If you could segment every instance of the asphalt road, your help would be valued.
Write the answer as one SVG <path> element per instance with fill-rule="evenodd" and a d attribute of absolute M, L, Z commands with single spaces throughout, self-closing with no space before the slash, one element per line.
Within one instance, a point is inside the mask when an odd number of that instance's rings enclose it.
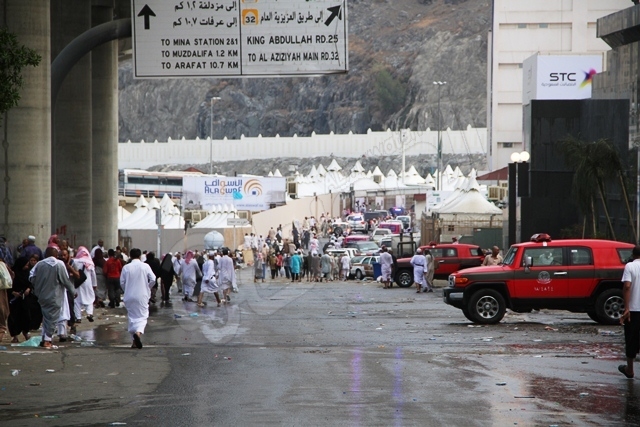
<path fill-rule="evenodd" d="M 79 343 L 68 344 L 53 353 L 38 349 L 0 351 L 0 418 L 3 426 L 78 425 L 106 425 L 113 423 L 162 426 L 297 425 L 545 426 L 556 425 L 630 426 L 640 424 L 640 381 L 625 379 L 616 369 L 623 357 L 621 327 L 601 327 L 582 314 L 548 311 L 526 314 L 509 313 L 499 325 L 477 327 L 469 323 L 459 310 L 442 303 L 441 292 L 416 294 L 412 289 L 385 289 L 373 282 L 289 283 L 283 280 L 254 284 L 246 270 L 240 276 L 240 293 L 234 294 L 230 305 L 200 309 L 191 303 L 176 302 L 173 308 L 159 308 L 153 311 L 141 351 L 129 349 L 130 341 L 124 330 L 126 319 L 112 317 L 117 311 L 101 311 L 96 325 L 82 325 L 81 336 L 97 340 L 95 347 L 80 347 Z M 21 369 L 16 377 L 11 376 L 11 369 Z"/>

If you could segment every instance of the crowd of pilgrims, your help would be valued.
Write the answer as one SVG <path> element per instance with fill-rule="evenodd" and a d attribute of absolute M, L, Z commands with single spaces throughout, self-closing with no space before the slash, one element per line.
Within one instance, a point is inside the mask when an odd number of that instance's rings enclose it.
<path fill-rule="evenodd" d="M 65 291 L 56 326 L 56 331 L 60 342 L 66 342 L 71 334 L 76 334 L 76 326 L 83 321 L 83 317 L 89 322 L 94 322 L 94 308 L 117 308 L 121 306 L 123 294 L 120 280 L 123 267 L 131 261 L 126 247 L 105 250 L 103 241 L 99 240 L 90 251 L 86 246 L 70 247 L 68 240 L 60 240 L 54 234 L 47 243 L 47 248 L 55 247 L 60 261 L 64 264 L 70 281 L 74 284 L 75 292 Z M 171 306 L 170 286 L 176 285 L 185 302 L 194 302 L 193 297 L 197 297 L 199 306 L 207 305 L 203 298 L 205 293 L 214 294 L 219 306 L 230 301 L 230 293 L 237 290 L 235 275 L 236 264 L 235 255 L 225 250 L 200 253 L 196 250 L 177 254 L 168 253 L 160 260 L 151 252 L 144 251 L 140 257 L 141 261 L 148 264 L 156 279 L 150 293 L 149 304 L 156 304 L 159 289 L 162 306 Z M 0 289 L 0 343 L 8 330 L 12 343 L 19 343 L 21 338 L 28 341 L 31 331 L 39 330 L 43 321 L 42 307 L 33 291 L 30 274 L 35 265 L 45 258 L 45 253 L 37 246 L 35 236 L 29 236 L 15 249 L 9 247 L 5 239 L 0 236 L 0 262 L 2 269 L 11 276 L 10 289 Z M 227 259 L 221 263 L 219 261 L 223 256 Z"/>

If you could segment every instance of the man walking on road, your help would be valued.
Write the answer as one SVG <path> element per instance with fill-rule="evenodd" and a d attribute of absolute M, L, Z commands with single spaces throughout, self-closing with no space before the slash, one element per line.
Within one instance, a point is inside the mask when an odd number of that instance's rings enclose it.
<path fill-rule="evenodd" d="M 41 307 L 43 316 L 42 337 L 42 341 L 41 346 L 45 348 L 52 348 L 52 337 L 59 318 L 62 305 L 65 301 L 64 296 L 65 292 L 75 293 L 75 289 L 69 278 L 65 265 L 57 259 L 58 251 L 55 247 L 48 247 L 45 251 L 46 258 L 36 264 L 30 273 L 29 280 L 33 285 L 33 291 L 36 296 Z"/>
<path fill-rule="evenodd" d="M 386 246 L 382 246 L 380 256 L 381 271 L 382 281 L 384 285 L 384 289 L 387 289 L 391 287 L 391 277 L 392 273 L 393 259 L 391 255 L 387 250 Z"/>
<path fill-rule="evenodd" d="M 625 344 L 625 350 L 627 361 L 626 365 L 619 365 L 618 370 L 629 379 L 634 378 L 634 360 L 640 351 L 640 246 L 634 246 L 632 253 L 633 261 L 626 264 L 624 270 L 622 278 L 623 286 L 623 295 L 625 307 L 624 312 L 620 319 L 620 323 L 624 326 Z"/>
<path fill-rule="evenodd" d="M 131 262 L 123 267 L 120 279 L 120 284 L 125 293 L 123 299 L 128 315 L 128 331 L 132 334 L 133 340 L 132 348 L 142 349 L 141 336 L 144 332 L 149 314 L 149 301 L 151 294 L 151 288 L 156 284 L 156 278 L 148 264 L 141 262 L 141 250 L 133 248 L 130 253 Z"/>

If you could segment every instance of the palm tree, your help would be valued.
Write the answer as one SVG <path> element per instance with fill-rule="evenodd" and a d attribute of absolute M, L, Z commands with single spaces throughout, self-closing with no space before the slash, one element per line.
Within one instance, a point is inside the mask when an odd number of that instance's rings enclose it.
<path fill-rule="evenodd" d="M 560 142 L 559 149 L 564 156 L 566 165 L 574 169 L 573 188 L 574 196 L 583 215 L 591 217 L 593 228 L 593 236 L 597 234 L 595 199 L 599 195 L 612 239 L 616 239 L 605 197 L 605 184 L 609 179 L 617 178 L 621 187 L 634 237 L 636 240 L 636 232 L 628 199 L 627 189 L 622 171 L 622 162 L 618 153 L 608 140 L 602 139 L 592 142 L 587 142 L 570 136 Z"/>

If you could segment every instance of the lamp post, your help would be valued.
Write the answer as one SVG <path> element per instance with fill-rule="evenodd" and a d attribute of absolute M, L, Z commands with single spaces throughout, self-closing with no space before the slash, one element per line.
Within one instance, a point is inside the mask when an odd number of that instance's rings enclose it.
<path fill-rule="evenodd" d="M 528 197 L 528 162 L 531 156 L 527 151 L 519 152 L 515 152 L 510 155 L 511 163 L 508 164 L 508 247 L 516 243 L 517 221 L 517 200 L 518 196 L 523 197 Z"/>
<path fill-rule="evenodd" d="M 442 167 L 443 169 L 442 160 L 442 151 L 441 128 L 441 116 L 440 109 L 441 91 L 441 87 L 447 84 L 447 82 L 438 81 L 434 81 L 433 84 L 438 86 L 438 142 L 437 149 L 438 171 L 438 181 L 437 185 L 438 187 L 438 191 L 442 191 Z"/>
<path fill-rule="evenodd" d="M 215 100 L 219 100 L 222 98 L 218 97 L 212 97 L 210 101 L 210 146 L 209 173 L 212 174 L 212 155 L 213 135 L 213 105 Z"/>

